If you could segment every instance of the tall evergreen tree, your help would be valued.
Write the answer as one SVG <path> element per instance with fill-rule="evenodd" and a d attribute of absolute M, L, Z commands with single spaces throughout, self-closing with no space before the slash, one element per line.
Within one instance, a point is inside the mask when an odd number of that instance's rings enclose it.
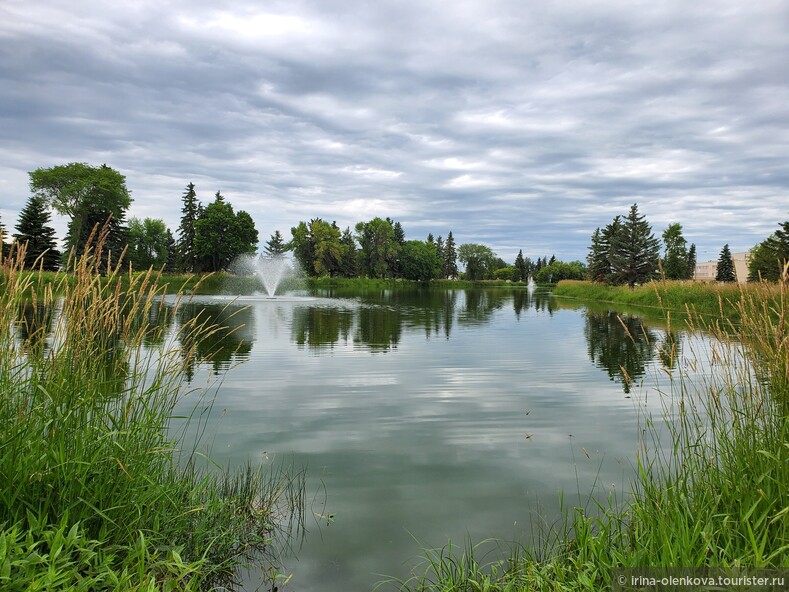
<path fill-rule="evenodd" d="M 26 245 L 25 256 L 25 266 L 32 269 L 41 256 L 39 263 L 45 271 L 52 271 L 58 269 L 61 254 L 57 249 L 57 245 L 55 237 L 55 230 L 49 225 L 50 215 L 45 198 L 35 195 L 30 198 L 20 214 L 16 227 L 17 232 L 13 235 L 17 244 Z"/>
<path fill-rule="evenodd" d="M 287 250 L 287 246 L 279 230 L 276 230 L 271 236 L 270 240 L 266 241 L 264 251 L 268 257 L 274 257 L 283 255 Z"/>
<path fill-rule="evenodd" d="M 656 276 L 658 269 L 660 242 L 651 232 L 651 226 L 646 222 L 645 217 L 638 213 L 637 204 L 633 204 L 627 217 L 623 219 L 621 230 L 612 238 L 610 259 L 612 271 L 611 276 L 612 283 L 619 284 L 626 284 L 631 287 L 649 280 Z"/>
<path fill-rule="evenodd" d="M 451 230 L 448 234 L 444 247 L 444 260 L 443 277 L 449 279 L 453 279 L 458 276 L 457 257 L 456 245 Z"/>
<path fill-rule="evenodd" d="M 167 231 L 166 247 L 167 257 L 164 269 L 165 273 L 173 273 L 177 271 L 177 243 L 169 227 L 168 226 Z"/>
<path fill-rule="evenodd" d="M 513 276 L 512 281 L 517 282 L 526 281 L 528 278 L 526 268 L 526 263 L 522 253 L 522 248 L 516 257 L 514 264 L 515 270 Z"/>
<path fill-rule="evenodd" d="M 10 250 L 10 245 L 6 243 L 7 233 L 6 229 L 1 220 L 0 223 L 0 257 L 5 257 Z"/>
<path fill-rule="evenodd" d="M 202 212 L 202 207 L 197 199 L 194 184 L 190 182 L 187 186 L 182 198 L 183 205 L 181 210 L 182 214 L 180 225 L 177 231 L 178 235 L 178 260 L 177 265 L 180 270 L 185 272 L 192 273 L 198 270 L 198 259 L 195 248 L 196 226 L 198 220 Z"/>
<path fill-rule="evenodd" d="M 732 282 L 736 281 L 734 265 L 728 243 L 723 248 L 720 254 L 717 266 L 716 277 L 716 281 L 723 282 Z"/>
<path fill-rule="evenodd" d="M 694 279 L 697 261 L 696 248 L 695 242 L 691 244 L 688 250 L 687 266 L 687 270 L 686 279 Z"/>
<path fill-rule="evenodd" d="M 442 236 L 440 234 L 436 240 L 435 247 L 436 254 L 438 258 L 439 264 L 439 269 L 437 277 L 439 278 L 443 277 L 444 262 L 445 254 L 445 244 Z"/>

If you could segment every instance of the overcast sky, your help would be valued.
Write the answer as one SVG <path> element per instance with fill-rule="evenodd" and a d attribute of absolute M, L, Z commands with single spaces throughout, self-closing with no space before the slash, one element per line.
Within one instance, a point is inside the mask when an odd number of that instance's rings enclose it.
<path fill-rule="evenodd" d="M 29 195 L 28 171 L 70 162 L 105 163 L 125 174 L 134 200 L 128 216 L 162 218 L 176 231 L 185 184 L 194 181 L 200 200 L 208 204 L 218 189 L 235 208 L 250 212 L 264 241 L 278 228 L 288 239 L 297 222 L 319 216 L 344 227 L 378 216 L 401 220 L 408 240 L 453 232 L 457 242 L 484 242 L 510 262 L 522 247 L 525 255 L 584 260 L 592 232 L 637 202 L 658 236 L 670 222 L 681 222 L 688 240 L 697 244 L 700 259 L 716 259 L 725 242 L 736 252 L 749 249 L 789 218 L 789 4 L 784 0 L 687 1 L 325 0 L 210 2 L 199 0 L 101 2 L 42 0 L 0 1 L 0 219 L 11 231 Z M 56 228 L 63 237 L 66 221 L 55 215 Z"/>

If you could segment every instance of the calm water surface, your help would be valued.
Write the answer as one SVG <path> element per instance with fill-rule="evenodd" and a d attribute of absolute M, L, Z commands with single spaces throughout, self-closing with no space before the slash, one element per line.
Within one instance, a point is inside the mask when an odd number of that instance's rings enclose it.
<path fill-rule="evenodd" d="M 564 490 L 566 505 L 587 505 L 590 496 L 627 491 L 637 446 L 641 410 L 658 406 L 637 383 L 654 384 L 675 362 L 666 352 L 681 345 L 684 337 L 646 326 L 636 317 L 595 310 L 539 292 L 531 296 L 524 290 L 321 292 L 275 299 L 202 297 L 179 313 L 182 318 L 201 313 L 229 328 L 201 349 L 201 362 L 191 369 L 193 385 L 212 377 L 216 395 L 206 443 L 213 459 L 221 465 L 288 461 L 307 468 L 307 533 L 301 548 L 284 562 L 286 571 L 294 575 L 285 589 L 303 591 L 369 590 L 386 576 L 406 577 L 420 556 L 420 548 L 490 538 L 529 541 L 535 524 L 551 525 L 559 515 L 559 492 Z M 256 590 L 262 578 L 250 573 L 247 588 Z M 622 366 L 634 383 L 631 388 L 623 377 Z"/>

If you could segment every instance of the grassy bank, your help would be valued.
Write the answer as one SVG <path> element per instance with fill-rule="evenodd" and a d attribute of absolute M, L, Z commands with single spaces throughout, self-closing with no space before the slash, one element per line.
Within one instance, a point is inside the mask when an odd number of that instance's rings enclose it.
<path fill-rule="evenodd" d="M 604 590 L 612 588 L 611 573 L 613 568 L 652 567 L 738 567 L 765 568 L 789 566 L 789 339 L 789 305 L 784 289 L 761 285 L 744 290 L 733 305 L 740 323 L 735 328 L 725 321 L 712 321 L 691 314 L 691 346 L 672 374 L 670 388 L 662 393 L 663 417 L 642 417 L 643 432 L 629 494 L 592 503 L 593 510 L 568 507 L 562 521 L 535 545 L 514 545 L 503 552 L 499 543 L 425 551 L 424 567 L 407 581 L 389 582 L 396 589 L 411 591 L 439 591 Z"/>
<path fill-rule="evenodd" d="M 751 294 L 775 303 L 780 296 L 778 287 L 765 285 L 747 285 L 685 281 L 656 281 L 632 288 L 625 286 L 609 286 L 595 282 L 566 280 L 560 282 L 553 291 L 554 296 L 612 303 L 631 306 L 650 307 L 658 311 L 665 316 L 667 312 L 689 316 L 701 316 L 738 320 L 741 314 L 740 303 Z"/>
<path fill-rule="evenodd" d="M 0 508 L 0 590 L 202 590 L 232 582 L 240 565 L 264 559 L 283 517 L 297 516 L 303 505 L 302 473 L 251 468 L 239 473 L 196 469 L 195 443 L 173 437 L 169 428 L 179 401 L 186 395 L 182 369 L 194 358 L 198 344 L 217 329 L 195 319 L 182 324 L 175 335 L 154 336 L 161 329 L 148 323 L 162 304 L 162 279 L 152 274 L 124 276 L 116 269 L 103 278 L 95 273 L 92 259 L 82 258 L 70 274 L 37 274 L 24 271 L 18 261 L 3 261 L 1 275 L 4 289 L 0 297 Z M 162 342 L 152 356 L 149 344 Z"/>

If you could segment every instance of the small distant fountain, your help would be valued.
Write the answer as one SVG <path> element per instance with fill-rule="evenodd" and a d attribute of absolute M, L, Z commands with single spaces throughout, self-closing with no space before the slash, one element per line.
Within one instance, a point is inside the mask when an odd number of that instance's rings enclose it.
<path fill-rule="evenodd" d="M 529 276 L 527 286 L 527 291 L 530 297 L 533 294 L 536 288 L 536 285 L 532 276 Z"/>
<path fill-rule="evenodd" d="M 259 280 L 266 297 L 274 299 L 278 288 L 285 278 L 297 275 L 299 266 L 296 261 L 289 257 L 283 255 L 273 256 L 259 256 L 248 254 L 238 257 L 230 267 L 231 274 L 246 276 L 253 276 Z"/>
<path fill-rule="evenodd" d="M 278 287 L 282 280 L 286 277 L 293 274 L 295 270 L 295 264 L 292 259 L 284 256 L 261 256 L 257 261 L 255 273 L 261 280 L 263 284 L 265 292 L 269 298 L 274 298 Z"/>

